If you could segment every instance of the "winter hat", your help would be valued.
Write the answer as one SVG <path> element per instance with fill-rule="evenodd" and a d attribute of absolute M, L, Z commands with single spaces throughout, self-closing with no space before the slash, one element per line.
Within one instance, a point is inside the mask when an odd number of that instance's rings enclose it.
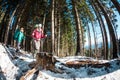
<path fill-rule="evenodd" d="M 38 24 L 39 27 L 42 27 L 42 24 Z"/>
<path fill-rule="evenodd" d="M 36 23 L 35 28 L 39 27 L 38 23 L 37 25 Z"/>

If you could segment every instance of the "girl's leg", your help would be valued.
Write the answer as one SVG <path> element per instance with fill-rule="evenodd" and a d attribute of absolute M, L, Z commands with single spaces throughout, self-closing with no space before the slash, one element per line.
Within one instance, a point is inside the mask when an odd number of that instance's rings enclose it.
<path fill-rule="evenodd" d="M 17 42 L 17 48 L 16 52 L 19 52 L 20 50 L 20 42 Z"/>
<path fill-rule="evenodd" d="M 38 41 L 34 40 L 35 49 L 34 50 L 34 58 L 35 58 L 37 53 L 39 53 L 40 45 L 40 41 Z"/>

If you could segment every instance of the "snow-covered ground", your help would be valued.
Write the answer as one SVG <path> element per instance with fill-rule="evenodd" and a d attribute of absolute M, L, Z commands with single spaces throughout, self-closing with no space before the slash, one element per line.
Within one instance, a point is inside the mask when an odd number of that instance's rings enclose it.
<path fill-rule="evenodd" d="M 90 58 L 83 56 L 70 56 L 68 57 L 61 58 L 55 57 L 61 62 L 57 62 L 55 65 L 57 69 L 61 69 L 62 71 L 62 73 L 53 72 L 49 70 L 41 70 L 37 71 L 34 75 L 31 76 L 31 79 L 29 78 L 25 80 L 120 80 L 120 59 L 108 60 L 99 60 L 99 61 L 92 58 Z M 17 58 L 13 59 L 9 56 L 10 54 L 15 54 L 14 52 L 14 48 L 10 47 L 6 49 L 1 43 L 0 46 L 0 80 L 19 80 L 21 76 L 25 74 L 30 68 L 28 65 L 33 61 L 34 61 L 31 54 L 27 52 L 23 51 L 21 52 L 25 54 L 23 55 L 25 56 L 21 55 Z M 68 62 L 72 61 L 76 63 L 78 62 L 76 61 L 87 61 L 85 60 L 93 61 L 97 61 L 101 63 L 108 63 L 111 65 L 107 67 L 104 66 L 99 68 L 90 66 L 82 66 L 78 68 L 70 67 L 68 67 L 62 64 L 66 64 Z M 7 54 L 9 53 L 9 55 Z"/>

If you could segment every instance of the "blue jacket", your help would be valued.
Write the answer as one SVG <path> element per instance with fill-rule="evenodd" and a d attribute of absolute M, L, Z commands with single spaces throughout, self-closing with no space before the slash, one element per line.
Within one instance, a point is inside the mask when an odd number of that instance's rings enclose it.
<path fill-rule="evenodd" d="M 20 43 L 21 43 L 23 39 L 25 39 L 24 33 L 22 32 L 18 29 L 15 31 L 14 37 L 14 41 L 15 40 Z"/>
<path fill-rule="evenodd" d="M 20 31 L 17 39 L 17 42 L 21 43 L 23 39 L 25 39 L 24 33 Z"/>

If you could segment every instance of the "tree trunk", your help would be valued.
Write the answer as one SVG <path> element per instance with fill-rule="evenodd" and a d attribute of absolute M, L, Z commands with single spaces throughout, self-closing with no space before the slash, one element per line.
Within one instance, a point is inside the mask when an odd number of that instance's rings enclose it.
<path fill-rule="evenodd" d="M 88 32 L 88 36 L 89 48 L 89 56 L 92 57 L 92 50 L 91 41 L 91 37 L 89 25 L 87 27 Z"/>
<path fill-rule="evenodd" d="M 92 23 L 92 28 L 94 37 L 95 45 L 95 54 L 99 54 L 97 52 L 98 47 L 97 49 L 97 38 L 95 32 L 95 26 L 93 25 L 93 21 Z"/>
<path fill-rule="evenodd" d="M 81 47 L 80 44 L 81 46 L 80 42 L 80 37 L 81 39 L 80 35 L 81 37 L 80 30 L 81 32 L 80 24 L 79 15 L 77 10 L 76 5 L 74 0 L 72 0 L 73 7 L 75 19 L 76 25 L 77 38 L 77 43 L 76 54 L 75 55 L 81 54 Z"/>
<path fill-rule="evenodd" d="M 60 37 L 62 36 L 60 34 L 61 30 L 60 32 L 61 28 L 60 29 L 61 22 L 61 18 L 60 11 L 58 11 L 58 26 L 57 24 L 58 28 L 58 34 L 57 47 L 57 54 L 59 57 L 60 53 Z"/>
<path fill-rule="evenodd" d="M 117 43 L 114 31 L 113 27 L 108 15 L 107 14 L 107 13 L 103 6 L 100 2 L 101 1 L 97 0 L 95 1 L 99 4 L 98 5 L 103 13 L 104 16 L 106 20 L 108 26 L 109 32 L 111 39 L 113 48 L 113 52 L 112 55 L 113 53 L 113 58 L 118 58 L 117 53 L 118 49 L 117 48 Z"/>
<path fill-rule="evenodd" d="M 6 28 L 5 38 L 4 43 L 7 44 L 8 39 L 9 35 L 9 31 L 12 19 L 15 14 L 16 10 L 17 10 L 19 5 L 17 5 L 17 6 L 10 17 L 10 19 L 8 23 L 8 26 Z"/>
<path fill-rule="evenodd" d="M 52 8 L 51 13 L 51 23 L 52 35 L 52 53 L 56 52 L 55 51 L 55 38 L 54 34 L 55 36 L 54 32 L 55 34 L 54 29 L 54 6 L 55 0 L 52 0 L 52 5 L 51 3 Z"/>
<path fill-rule="evenodd" d="M 104 55 L 104 59 L 108 59 L 108 43 L 107 34 L 104 23 L 99 10 L 97 5 L 92 3 L 95 3 L 91 0 L 93 2 L 91 2 L 93 5 L 94 10 L 98 20 L 100 27 L 102 35 L 103 42 L 103 46 L 104 50 L 103 48 L 103 53 L 102 54 Z M 101 54 L 101 56 L 102 56 L 102 55 Z"/>
<path fill-rule="evenodd" d="M 4 28 L 5 24 L 5 20 L 7 16 L 7 11 L 6 11 L 1 23 L 2 23 L 1 27 L 0 28 L 0 42 L 3 42 L 4 40 L 4 35 L 3 35 L 5 31 L 5 26 Z"/>
<path fill-rule="evenodd" d="M 57 46 L 58 34 L 58 14 L 57 16 L 58 12 L 57 7 L 57 2 L 55 1 L 54 14 L 54 26 L 55 24 L 54 29 L 55 33 L 54 31 L 55 43 L 54 41 L 55 45 L 55 55 L 57 52 L 57 48 L 58 50 Z"/>
<path fill-rule="evenodd" d="M 82 44 L 81 42 L 82 46 L 82 56 L 86 55 L 85 54 L 85 49 L 84 44 L 85 46 L 84 42 L 85 44 L 84 38 L 85 40 L 84 35 L 84 29 L 83 27 L 81 31 L 82 39 Z"/>

